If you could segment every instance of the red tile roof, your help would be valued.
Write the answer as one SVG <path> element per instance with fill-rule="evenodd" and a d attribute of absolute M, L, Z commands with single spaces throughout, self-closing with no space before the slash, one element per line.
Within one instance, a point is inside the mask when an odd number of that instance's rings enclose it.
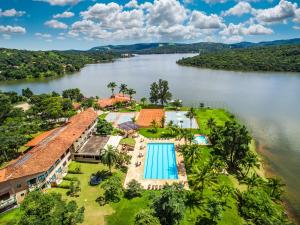
<path fill-rule="evenodd" d="M 36 146 L 21 157 L 13 162 L 3 169 L 0 170 L 0 182 L 41 173 L 47 171 L 61 156 L 82 134 L 88 127 L 90 125 L 96 120 L 97 116 L 96 112 L 91 108 L 90 108 L 70 118 L 68 122 L 62 127 L 58 128 L 45 138 L 41 141 Z"/>
<path fill-rule="evenodd" d="M 149 127 L 151 126 L 151 122 L 154 120 L 159 124 L 157 125 L 161 125 L 161 120 L 165 113 L 164 109 L 142 109 L 139 113 L 137 120 L 137 125 L 139 125 L 141 127 Z"/>
<path fill-rule="evenodd" d="M 59 128 L 54 128 L 54 129 L 44 132 L 35 137 L 26 144 L 24 145 L 28 147 L 33 147 L 37 145 L 43 140 L 49 136 L 56 130 Z"/>
<path fill-rule="evenodd" d="M 107 107 L 112 106 L 119 102 L 129 102 L 130 100 L 130 99 L 128 96 L 124 95 L 124 96 L 120 94 L 119 94 L 115 95 L 115 96 L 108 99 L 100 99 L 99 98 L 98 103 L 101 108 L 103 108 Z"/>

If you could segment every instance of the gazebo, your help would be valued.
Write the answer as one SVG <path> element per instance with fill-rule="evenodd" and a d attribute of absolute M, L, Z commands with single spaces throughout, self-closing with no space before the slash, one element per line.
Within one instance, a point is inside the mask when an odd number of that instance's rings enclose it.
<path fill-rule="evenodd" d="M 131 121 L 127 121 L 127 122 L 122 123 L 118 125 L 119 128 L 127 132 L 127 133 L 132 132 L 133 132 L 139 129 L 139 126 L 135 124 L 135 123 Z"/>

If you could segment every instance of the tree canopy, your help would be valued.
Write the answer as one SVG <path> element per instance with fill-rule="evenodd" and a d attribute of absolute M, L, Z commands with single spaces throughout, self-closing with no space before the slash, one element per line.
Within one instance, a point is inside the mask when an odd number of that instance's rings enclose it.
<path fill-rule="evenodd" d="M 300 45 L 286 45 L 282 46 L 256 47 L 241 49 L 234 49 L 202 54 L 193 57 L 183 58 L 176 63 L 183 65 L 201 67 L 206 68 L 227 70 L 244 71 L 277 71 L 296 72 L 300 72 Z"/>

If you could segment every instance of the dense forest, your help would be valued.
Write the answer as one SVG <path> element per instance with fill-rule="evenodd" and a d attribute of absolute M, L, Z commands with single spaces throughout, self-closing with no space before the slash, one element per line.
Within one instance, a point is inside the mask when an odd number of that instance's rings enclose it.
<path fill-rule="evenodd" d="M 181 65 L 201 67 L 206 68 L 227 70 L 242 71 L 275 71 L 296 72 L 300 72 L 300 45 L 285 45 L 283 46 L 255 47 L 242 49 L 234 49 L 211 53 L 201 54 L 194 57 L 184 58 L 176 62 Z"/>
<path fill-rule="evenodd" d="M 0 80 L 11 80 L 20 79 L 31 78 L 54 77 L 63 75 L 67 73 L 71 73 L 79 70 L 87 64 L 111 61 L 118 56 L 117 54 L 107 53 L 92 52 L 76 51 L 31 51 L 0 48 Z"/>

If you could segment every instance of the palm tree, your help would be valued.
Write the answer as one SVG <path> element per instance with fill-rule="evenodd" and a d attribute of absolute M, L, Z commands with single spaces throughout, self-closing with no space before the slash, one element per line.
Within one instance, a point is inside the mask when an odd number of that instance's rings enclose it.
<path fill-rule="evenodd" d="M 244 183 L 247 185 L 248 189 L 252 189 L 251 188 L 260 186 L 263 182 L 262 178 L 255 173 L 253 173 L 251 177 L 246 177 L 243 182 Z"/>
<path fill-rule="evenodd" d="M 211 117 L 207 120 L 207 126 L 210 131 L 211 131 L 212 128 L 216 126 L 216 124 L 215 120 Z"/>
<path fill-rule="evenodd" d="M 111 168 L 116 162 L 118 158 L 118 152 L 116 148 L 111 145 L 108 145 L 104 151 L 103 155 L 101 155 L 102 157 L 102 162 L 109 167 L 110 172 L 111 174 Z"/>
<path fill-rule="evenodd" d="M 172 104 L 176 109 L 176 110 L 181 107 L 182 107 L 182 101 L 179 99 L 177 99 L 173 101 Z"/>
<path fill-rule="evenodd" d="M 192 167 L 196 159 L 198 159 L 200 155 L 200 149 L 198 145 L 192 144 L 194 145 L 191 145 L 186 148 L 186 152 L 185 156 L 187 161 L 191 167 Z"/>
<path fill-rule="evenodd" d="M 249 152 L 243 159 L 241 162 L 241 165 L 247 170 L 245 171 L 247 172 L 243 173 L 243 177 L 246 177 L 248 174 L 251 168 L 255 167 L 259 168 L 260 166 L 257 156 L 257 155 L 251 152 Z"/>
<path fill-rule="evenodd" d="M 122 93 L 123 95 L 124 96 L 127 90 L 127 85 L 125 84 L 121 84 L 119 88 L 119 93 Z"/>
<path fill-rule="evenodd" d="M 151 122 L 151 126 L 153 133 L 157 133 L 158 127 L 157 121 L 156 120 L 152 120 Z"/>
<path fill-rule="evenodd" d="M 273 199 L 280 200 L 282 193 L 284 192 L 283 187 L 285 186 L 281 181 L 280 179 L 276 178 L 266 178 L 268 179 L 268 183 L 267 181 L 266 185 L 270 190 L 270 195 Z"/>
<path fill-rule="evenodd" d="M 110 82 L 107 86 L 107 88 L 111 89 L 112 95 L 113 97 L 114 95 L 114 91 L 117 86 L 118 85 L 114 82 Z"/>
<path fill-rule="evenodd" d="M 196 113 L 193 107 L 191 107 L 187 113 L 186 112 L 185 116 L 190 119 L 190 128 L 192 128 L 192 120 L 195 118 L 196 114 Z"/>
<path fill-rule="evenodd" d="M 164 129 L 166 119 L 165 115 L 164 117 L 163 115 L 160 121 L 162 129 L 163 127 Z"/>
<path fill-rule="evenodd" d="M 127 89 L 127 94 L 129 95 L 130 99 L 131 102 L 132 100 L 132 98 L 135 93 L 136 95 L 136 91 L 134 89 L 130 88 L 131 89 Z"/>
<path fill-rule="evenodd" d="M 184 138 L 185 143 L 186 145 L 188 140 L 189 142 L 190 145 L 191 143 L 194 138 L 194 135 L 191 133 L 192 132 L 186 129 L 181 129 L 180 136 L 180 138 Z"/>
<path fill-rule="evenodd" d="M 214 160 L 210 158 L 209 162 L 208 162 L 201 167 L 197 166 L 193 169 L 191 177 L 191 186 L 193 190 L 200 190 L 201 192 L 201 197 L 203 197 L 203 192 L 205 188 L 205 185 L 209 185 L 212 186 L 216 183 L 217 179 L 217 177 L 215 173 L 214 172 Z"/>
<path fill-rule="evenodd" d="M 186 198 L 185 205 L 188 209 L 189 207 L 190 213 L 196 209 L 194 208 L 200 208 L 201 201 L 197 192 L 189 191 L 186 192 Z"/>
<path fill-rule="evenodd" d="M 140 101 L 141 101 L 142 105 L 144 106 L 147 101 L 147 98 L 146 97 L 142 97 Z"/>

